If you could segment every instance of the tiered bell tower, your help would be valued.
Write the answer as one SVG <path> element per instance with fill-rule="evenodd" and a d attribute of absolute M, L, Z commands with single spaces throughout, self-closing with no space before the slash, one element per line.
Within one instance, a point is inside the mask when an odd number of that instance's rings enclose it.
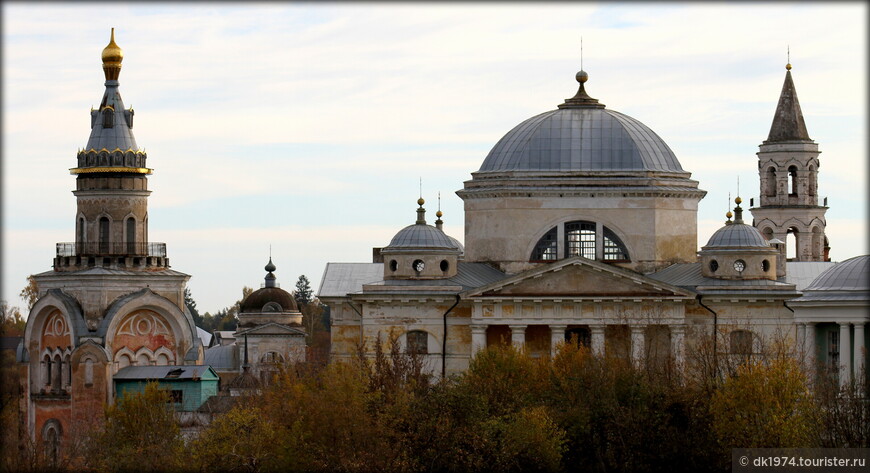
<path fill-rule="evenodd" d="M 70 169 L 71 174 L 76 175 L 76 189 L 73 193 L 77 197 L 76 237 L 74 243 L 58 243 L 54 267 L 56 271 L 68 271 L 97 266 L 119 269 L 169 267 L 164 243 L 148 243 L 147 176 L 153 171 L 146 167 L 147 154 L 138 147 L 132 131 L 134 114 L 133 108 L 125 109 L 119 91 L 118 79 L 124 54 L 115 42 L 113 28 L 109 44 L 102 50 L 102 62 L 106 88 L 98 109 L 91 109 L 91 133 L 86 146 L 77 153 L 77 167 Z"/>
<path fill-rule="evenodd" d="M 809 137 L 790 71 L 792 66 L 787 63 L 785 79 L 768 138 L 759 146 L 758 163 L 760 182 L 760 205 L 750 209 L 754 219 L 753 224 L 767 240 L 778 239 L 789 243 L 788 234 L 793 235 L 796 247 L 794 261 L 828 261 L 828 241 L 825 235 L 825 213 L 828 206 L 818 204 L 818 184 L 819 154 L 818 145 Z M 783 244 L 781 258 L 785 258 L 787 249 Z"/>

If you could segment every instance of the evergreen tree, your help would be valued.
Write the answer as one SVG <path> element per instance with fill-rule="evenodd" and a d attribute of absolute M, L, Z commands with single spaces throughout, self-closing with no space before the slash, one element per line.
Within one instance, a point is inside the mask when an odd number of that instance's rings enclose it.
<path fill-rule="evenodd" d="M 300 307 L 300 309 L 311 302 L 313 294 L 308 278 L 304 275 L 300 275 L 296 283 L 296 289 L 294 292 L 294 297 L 297 303 Z"/>
<path fill-rule="evenodd" d="M 189 288 L 185 287 L 183 294 L 184 298 L 184 302 L 186 307 L 191 314 L 195 323 L 195 325 L 201 328 L 205 328 L 203 325 L 203 318 L 198 312 L 196 307 L 196 303 L 192 296 L 191 292 Z"/>

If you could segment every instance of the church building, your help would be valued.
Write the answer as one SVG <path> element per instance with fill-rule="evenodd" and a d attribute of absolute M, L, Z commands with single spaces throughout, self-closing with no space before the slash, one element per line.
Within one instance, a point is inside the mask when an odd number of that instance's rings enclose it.
<path fill-rule="evenodd" d="M 327 263 L 317 297 L 331 307 L 332 356 L 341 359 L 394 336 L 404 349 L 423 355 L 432 374 L 447 376 L 464 371 L 475 352 L 489 345 L 513 342 L 535 356 L 551 355 L 559 342 L 575 339 L 597 353 L 617 356 L 639 363 L 686 363 L 686 356 L 697 353 L 703 340 L 712 340 L 715 352 L 742 357 L 758 353 L 771 340 L 787 340 L 827 367 L 844 384 L 866 373 L 863 327 L 868 321 L 867 279 L 851 283 L 866 290 L 843 303 L 864 305 L 838 324 L 837 337 L 827 337 L 829 318 L 818 325 L 798 319 L 790 300 L 809 308 L 814 303 L 800 292 L 830 267 L 824 217 L 826 207 L 817 205 L 818 145 L 809 138 L 789 66 L 769 135 L 759 150 L 760 206 L 749 209 L 755 219 L 745 221 L 740 197 L 721 228 L 697 252 L 697 208 L 705 195 L 662 138 L 637 119 L 608 108 L 586 92 L 587 72 L 577 72 L 578 92 L 552 110 L 525 120 L 501 138 L 457 194 L 465 203 L 465 247 L 443 231 L 440 209 L 434 226 L 427 224 L 421 196 L 415 223 L 399 231 L 386 247 L 375 248 L 372 263 Z M 787 259 L 787 241 L 797 246 L 795 258 Z M 832 360 L 852 359 L 847 370 Z"/>

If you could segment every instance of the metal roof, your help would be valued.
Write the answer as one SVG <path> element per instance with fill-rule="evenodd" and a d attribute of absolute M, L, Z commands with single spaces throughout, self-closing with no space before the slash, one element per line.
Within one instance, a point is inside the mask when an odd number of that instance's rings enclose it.
<path fill-rule="evenodd" d="M 694 289 L 699 286 L 724 286 L 733 287 L 735 286 L 744 287 L 748 290 L 761 287 L 775 287 L 779 286 L 786 290 L 791 289 L 792 285 L 790 283 L 766 279 L 751 279 L 747 280 L 733 279 L 725 279 L 709 278 L 702 275 L 701 263 L 677 263 L 659 271 L 645 276 L 650 278 L 677 286 Z"/>
<path fill-rule="evenodd" d="M 787 70 L 784 82 L 771 127 L 768 138 L 765 143 L 781 142 L 786 141 L 812 141 L 809 136 L 791 75 L 790 70 Z"/>
<path fill-rule="evenodd" d="M 684 172 L 672 150 L 660 137 L 640 121 L 616 111 L 600 108 L 566 108 L 546 112 L 525 120 L 503 136 L 487 155 L 478 172 L 518 170 L 531 171 L 608 171 L 620 170 Z"/>
<path fill-rule="evenodd" d="M 212 366 L 215 371 L 237 371 L 239 366 L 238 353 L 237 346 L 233 344 L 224 346 L 219 345 L 211 347 L 205 350 L 204 355 L 204 362 L 208 365 Z"/>
<path fill-rule="evenodd" d="M 384 269 L 383 264 L 377 263 L 327 263 L 317 295 L 319 297 L 343 297 L 350 293 L 360 291 L 363 284 L 374 283 L 382 280 Z"/>
<path fill-rule="evenodd" d="M 786 270 L 785 281 L 796 286 L 797 290 L 802 291 L 823 272 L 834 265 L 836 263 L 830 262 L 786 262 Z"/>
<path fill-rule="evenodd" d="M 439 279 L 405 279 L 383 280 L 383 263 L 329 263 L 322 279 L 321 288 L 317 297 L 343 297 L 349 294 L 361 293 L 363 285 L 405 286 L 411 289 L 416 286 L 461 286 L 463 291 L 474 288 L 484 286 L 507 277 L 506 274 L 484 263 L 474 263 L 458 262 L 457 267 L 457 274 L 451 278 Z"/>
<path fill-rule="evenodd" d="M 210 344 L 212 338 L 212 334 L 205 330 L 197 326 L 196 327 L 197 335 L 201 341 L 204 347 L 208 347 Z"/>
<path fill-rule="evenodd" d="M 96 118 L 92 118 L 93 126 L 85 150 L 93 149 L 98 151 L 104 148 L 111 151 L 119 147 L 123 152 L 129 149 L 140 150 L 132 133 L 132 127 L 128 125 L 126 116 L 132 112 L 126 111 L 118 89 L 118 80 L 107 80 L 106 87 L 99 109 L 92 112 L 96 112 Z M 102 111 L 107 107 L 111 107 L 111 112 L 114 116 L 112 127 L 103 127 Z"/>
<path fill-rule="evenodd" d="M 116 380 L 150 380 L 169 379 L 173 380 L 182 379 L 192 379 L 201 377 L 203 373 L 212 370 L 212 374 L 217 378 L 217 376 L 209 365 L 184 365 L 182 366 L 170 365 L 164 366 L 130 366 L 120 369 L 112 378 Z M 177 373 L 177 377 L 168 375 Z"/>
<path fill-rule="evenodd" d="M 842 262 L 836 264 L 819 275 L 810 285 L 806 287 L 806 291 L 870 291 L 870 256 L 866 255 L 862 255 L 848 259 Z"/>
<path fill-rule="evenodd" d="M 399 231 L 392 239 L 388 246 L 383 248 L 381 252 L 389 252 L 392 250 L 407 250 L 412 249 L 435 250 L 443 250 L 461 253 L 462 249 L 456 240 L 449 237 L 441 230 L 429 225 L 417 223 L 408 226 Z"/>
<path fill-rule="evenodd" d="M 707 243 L 702 249 L 727 248 L 772 248 L 756 228 L 752 226 L 741 223 L 731 223 L 722 227 L 711 236 Z"/>

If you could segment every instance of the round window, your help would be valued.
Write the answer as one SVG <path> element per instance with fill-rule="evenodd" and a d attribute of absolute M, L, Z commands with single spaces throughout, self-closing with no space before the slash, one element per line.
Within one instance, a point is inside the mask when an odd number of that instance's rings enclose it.
<path fill-rule="evenodd" d="M 396 260 L 391 260 L 389 264 L 389 267 L 391 271 L 395 272 L 398 268 L 398 264 Z"/>
<path fill-rule="evenodd" d="M 413 262 L 412 267 L 417 273 L 422 272 L 425 267 L 425 265 L 423 261 L 418 259 Z"/>
<path fill-rule="evenodd" d="M 741 273 L 745 270 L 746 266 L 744 261 L 742 260 L 738 260 L 734 262 L 733 266 L 735 270 L 739 273 Z"/>
<path fill-rule="evenodd" d="M 440 263 L 440 268 L 442 272 L 447 272 L 449 268 L 449 264 L 447 260 L 442 260 Z"/>
<path fill-rule="evenodd" d="M 768 260 L 763 260 L 762 263 L 762 270 L 765 272 L 769 271 L 770 267 L 770 264 Z"/>
<path fill-rule="evenodd" d="M 711 272 L 715 272 L 718 270 L 719 266 L 717 261 L 715 260 L 711 260 L 709 264 L 709 268 Z"/>

